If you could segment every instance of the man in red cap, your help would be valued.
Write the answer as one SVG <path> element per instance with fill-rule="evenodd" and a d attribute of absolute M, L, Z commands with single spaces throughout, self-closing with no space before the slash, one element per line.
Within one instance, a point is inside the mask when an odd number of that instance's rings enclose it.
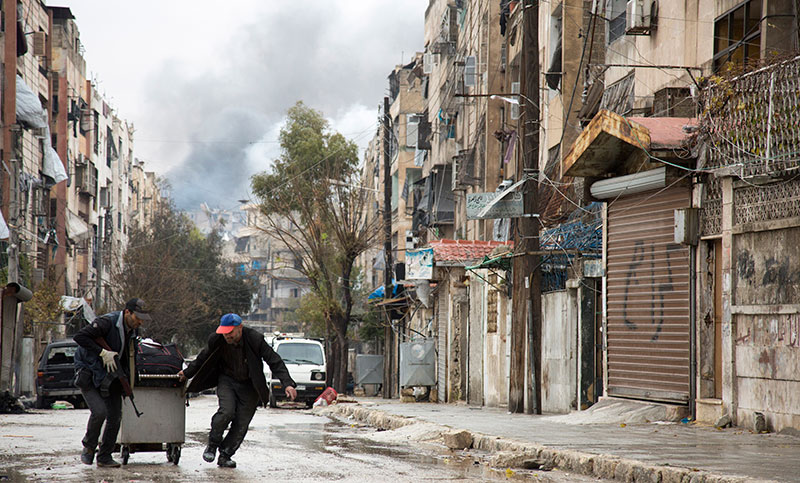
<path fill-rule="evenodd" d="M 181 379 L 192 378 L 187 388 L 187 392 L 199 392 L 216 386 L 219 408 L 212 418 L 208 444 L 202 458 L 209 463 L 213 461 L 219 448 L 219 457 L 217 463 L 220 467 L 235 468 L 236 464 L 231 458 L 243 441 L 259 402 L 264 406 L 269 402 L 269 391 L 264 374 L 262 360 L 269 365 L 273 376 L 280 380 L 288 397 L 294 401 L 297 395 L 294 382 L 281 358 L 266 342 L 262 334 L 248 327 L 244 327 L 239 315 L 231 313 L 222 316 L 216 332 L 209 337 L 207 346 L 186 369 L 177 373 Z M 227 434 L 222 436 L 230 424 Z"/>

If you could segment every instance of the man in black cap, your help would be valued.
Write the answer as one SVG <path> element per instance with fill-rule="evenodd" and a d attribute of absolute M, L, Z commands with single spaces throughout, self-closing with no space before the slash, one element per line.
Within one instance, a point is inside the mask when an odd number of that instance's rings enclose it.
<path fill-rule="evenodd" d="M 85 401 L 90 410 L 90 414 L 85 435 L 82 441 L 83 447 L 81 462 L 88 465 L 92 465 L 104 421 L 105 427 L 100 443 L 96 462 L 98 467 L 117 467 L 121 465 L 111 457 L 120 427 L 123 390 L 119 378 L 115 376 L 118 363 L 130 381 L 129 356 L 132 349 L 131 338 L 143 322 L 152 320 L 143 300 L 136 298 L 128 300 L 123 310 L 109 313 L 94 319 L 91 324 L 81 329 L 73 338 L 79 346 L 75 356 L 76 375 L 75 384 L 81 391 Z M 103 339 L 109 348 L 104 348 L 98 343 L 98 339 Z"/>
<path fill-rule="evenodd" d="M 212 418 L 208 445 L 203 454 L 203 459 L 208 462 L 213 461 L 219 448 L 218 467 L 235 468 L 237 464 L 231 458 L 242 443 L 259 402 L 265 407 L 269 399 L 269 391 L 264 373 L 262 360 L 268 364 L 274 377 L 280 380 L 288 397 L 294 401 L 297 395 L 294 382 L 282 359 L 267 343 L 263 335 L 256 330 L 243 326 L 239 315 L 230 313 L 222 316 L 216 332 L 209 337 L 207 346 L 185 370 L 178 373 L 181 380 L 192 378 L 186 392 L 199 392 L 216 386 L 219 408 Z M 230 424 L 227 434 L 222 436 Z"/>

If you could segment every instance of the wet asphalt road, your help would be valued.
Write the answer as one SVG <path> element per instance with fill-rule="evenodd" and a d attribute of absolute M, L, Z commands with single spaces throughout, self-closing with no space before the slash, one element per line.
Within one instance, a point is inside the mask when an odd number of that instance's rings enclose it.
<path fill-rule="evenodd" d="M 164 451 L 132 453 L 127 465 L 114 469 L 83 465 L 79 461 L 80 443 L 88 416 L 88 410 L 31 410 L 26 414 L 0 414 L 0 481 L 102 481 L 106 482 L 267 481 L 455 481 L 598 481 L 594 479 L 557 471 L 547 472 L 516 471 L 509 473 L 502 469 L 492 469 L 486 464 L 489 455 L 473 452 L 452 452 L 439 445 L 427 443 L 386 443 L 387 438 L 373 439 L 377 433 L 375 429 L 313 415 L 306 410 L 292 408 L 258 409 L 244 443 L 233 459 L 238 463 L 237 469 L 224 469 L 202 460 L 210 419 L 216 408 L 216 396 L 210 395 L 192 399 L 186 411 L 186 438 L 178 465 L 169 463 Z"/>

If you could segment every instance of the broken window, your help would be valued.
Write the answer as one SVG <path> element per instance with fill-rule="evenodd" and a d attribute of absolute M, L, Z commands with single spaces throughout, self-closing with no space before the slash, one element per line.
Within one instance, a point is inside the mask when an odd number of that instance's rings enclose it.
<path fill-rule="evenodd" d="M 616 40 L 625 35 L 626 25 L 626 14 L 627 0 L 607 0 L 606 5 L 606 18 L 608 22 L 607 37 L 607 44 L 611 44 Z"/>
<path fill-rule="evenodd" d="M 549 45 L 550 61 L 548 70 L 545 76 L 547 86 L 552 90 L 558 90 L 560 86 L 562 74 L 562 8 L 560 4 L 552 15 L 550 21 L 550 40 Z"/>

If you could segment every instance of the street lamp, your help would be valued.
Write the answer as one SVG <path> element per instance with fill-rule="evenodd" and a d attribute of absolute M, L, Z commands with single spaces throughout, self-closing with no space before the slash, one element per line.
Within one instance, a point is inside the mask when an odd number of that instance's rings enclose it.
<path fill-rule="evenodd" d="M 498 99 L 504 101 L 508 103 L 513 104 L 518 106 L 520 103 L 519 104 L 519 99 L 512 98 L 500 95 L 490 95 L 490 99 Z"/>

